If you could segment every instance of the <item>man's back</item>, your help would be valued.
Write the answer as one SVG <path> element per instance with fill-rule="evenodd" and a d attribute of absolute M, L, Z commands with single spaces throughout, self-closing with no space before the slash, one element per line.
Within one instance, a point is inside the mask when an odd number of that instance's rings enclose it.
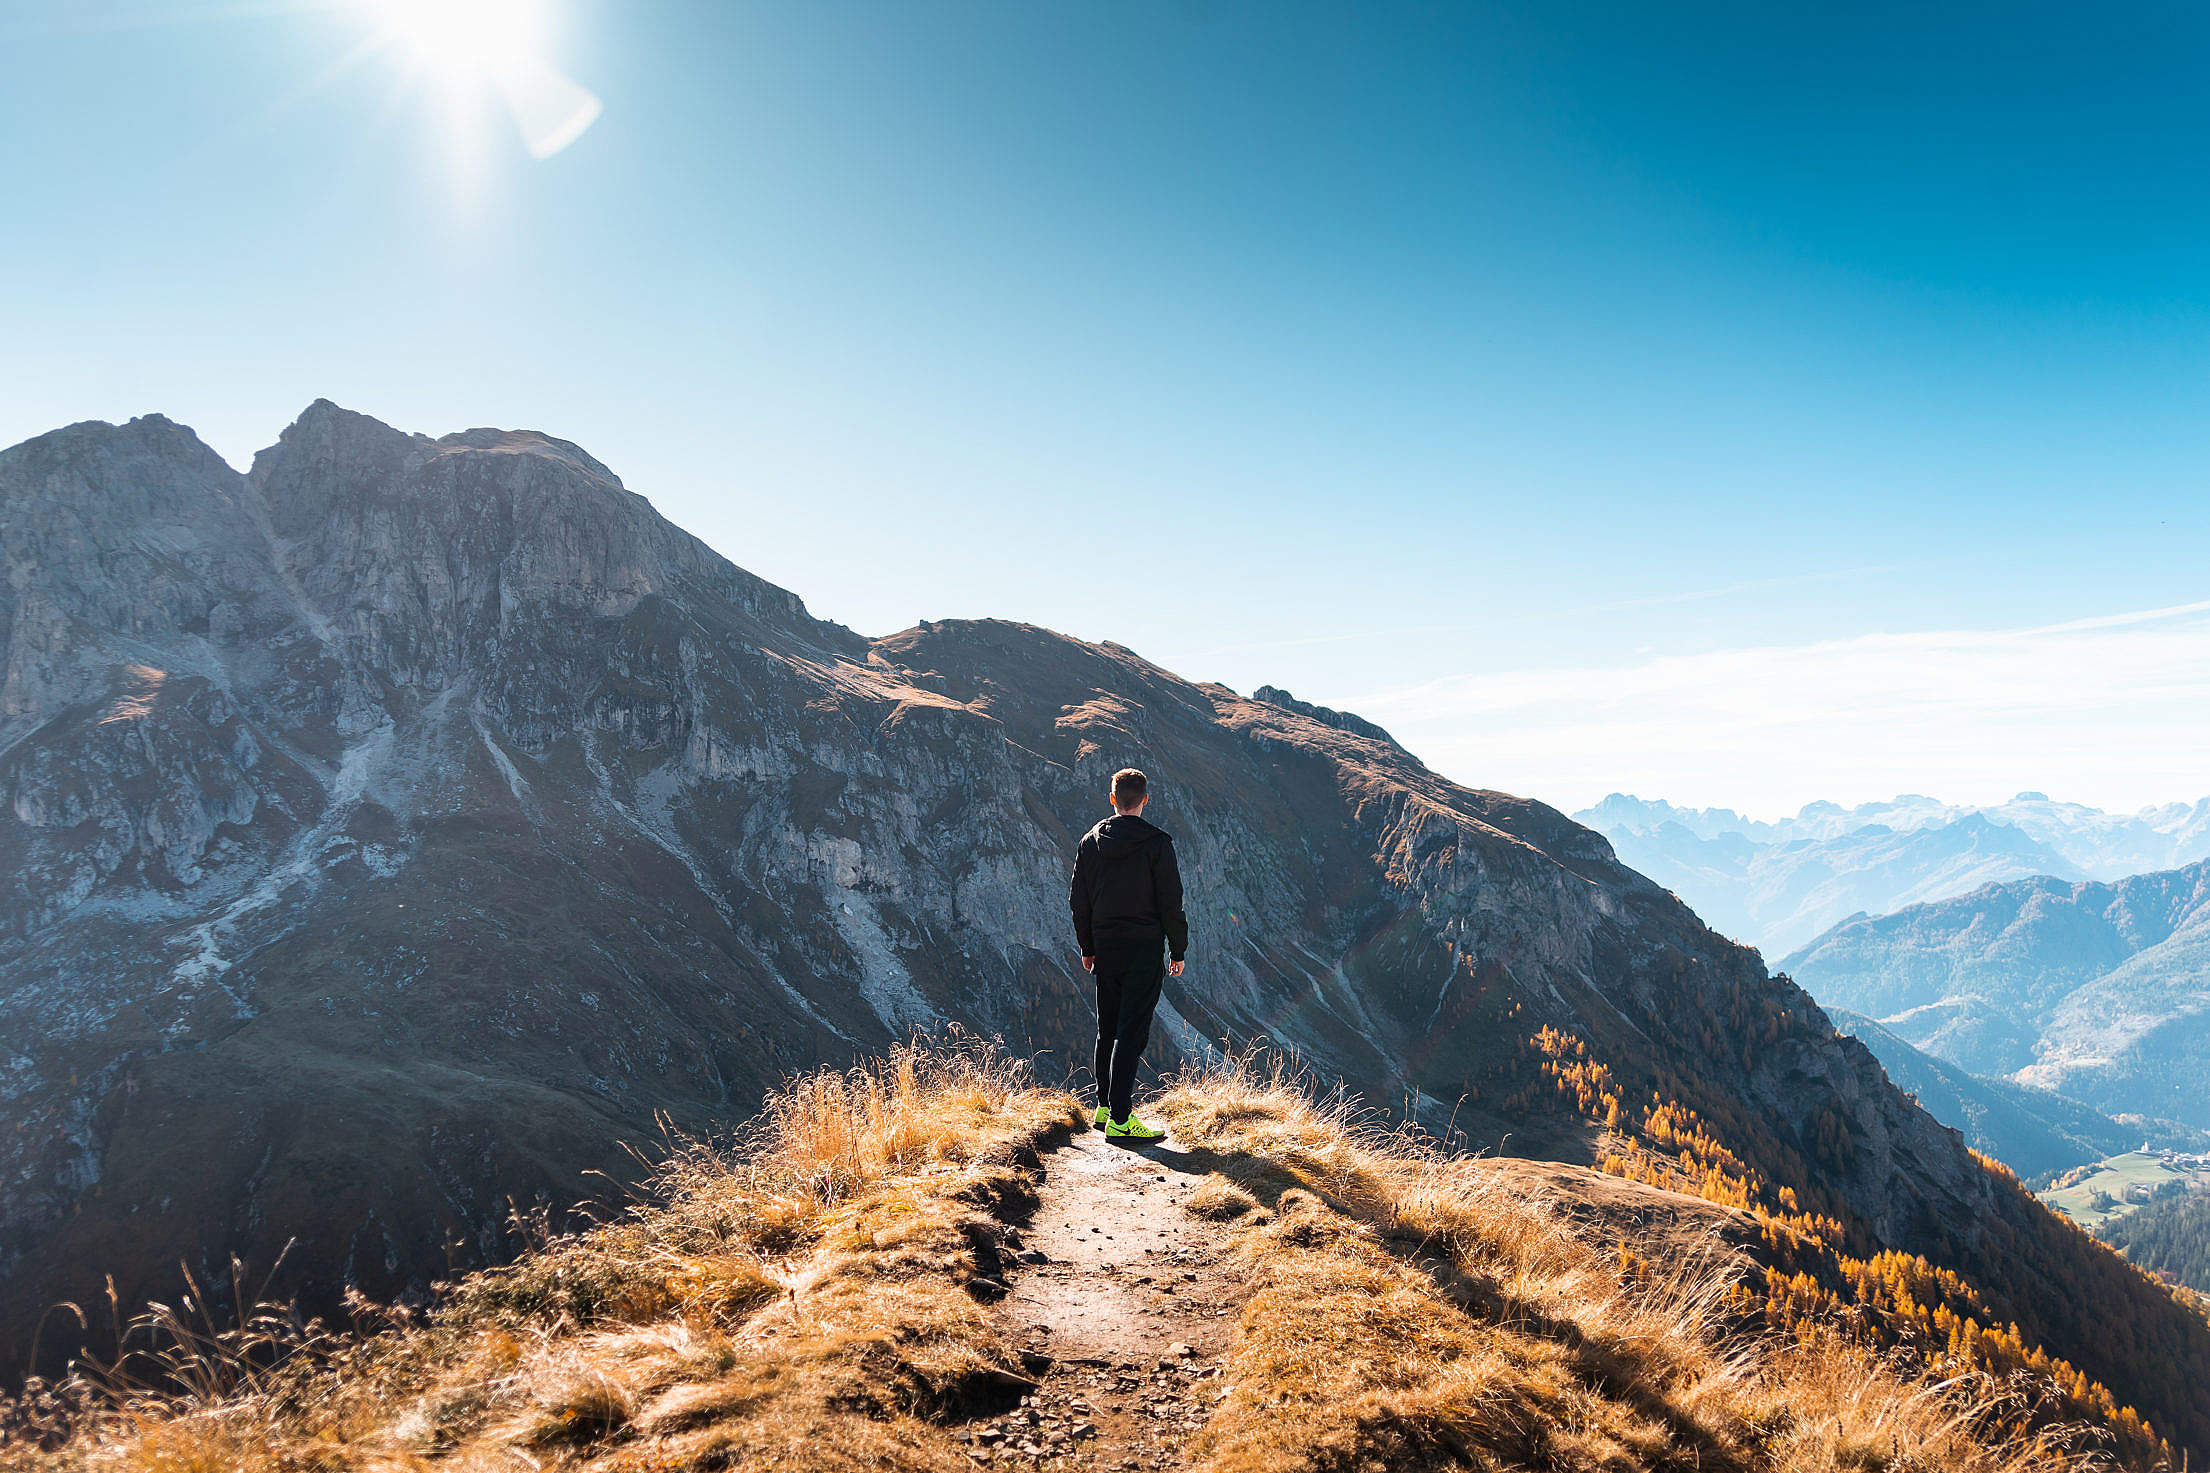
<path fill-rule="evenodd" d="M 1134 814 L 1116 814 L 1098 823 L 1081 841 L 1070 889 L 1070 905 L 1083 955 L 1096 955 L 1098 949 L 1139 945 L 1166 937 L 1173 960 L 1182 960 L 1188 940 L 1180 874 L 1171 835 Z"/>
<path fill-rule="evenodd" d="M 1070 886 L 1070 906 L 1085 969 L 1094 975 L 1097 986 L 1099 1030 L 1092 1072 L 1099 1094 L 1095 1120 L 1109 1137 L 1134 1145 L 1163 1138 L 1164 1133 L 1134 1118 L 1132 1109 L 1135 1080 L 1165 976 L 1182 976 L 1188 939 L 1180 874 L 1171 836 L 1139 817 L 1148 797 L 1148 780 L 1143 772 L 1129 767 L 1114 773 L 1108 796 L 1115 815 L 1097 824 L 1080 842 Z M 1172 961 L 1161 959 L 1162 939 L 1171 947 Z"/>

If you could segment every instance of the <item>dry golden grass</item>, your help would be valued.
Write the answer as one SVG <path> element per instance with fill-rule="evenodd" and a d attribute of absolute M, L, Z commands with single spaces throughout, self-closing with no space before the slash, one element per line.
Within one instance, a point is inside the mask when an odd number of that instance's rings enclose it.
<path fill-rule="evenodd" d="M 1279 1062 L 1238 1061 L 1188 1074 L 1150 1108 L 1182 1141 L 1225 1158 L 1224 1173 L 1272 1209 L 1246 1212 L 1233 1241 L 1254 1285 L 1225 1374 L 1230 1393 L 1198 1442 L 1199 1466 L 1211 1473 L 1450 1468 L 1592 1470 L 1702 1469 L 1770 1473 L 2047 1473 L 2099 1466 L 2061 1434 L 2006 1435 L 2008 1405 L 1982 1383 L 1928 1384 L 1836 1338 L 1791 1343 L 1753 1337 L 1727 1313 L 1739 1259 L 1722 1245 L 1666 1256 L 1663 1273 L 1625 1272 L 1618 1245 L 1570 1224 L 1497 1163 L 1449 1156 L 1316 1097 Z"/>
<path fill-rule="evenodd" d="M 1195 1188 L 1185 1203 L 1187 1209 L 1200 1216 L 1215 1220 L 1230 1220 L 1260 1209 L 1261 1204 L 1250 1192 L 1222 1174 L 1214 1172 Z"/>
<path fill-rule="evenodd" d="M 72 1426 L 45 1425 L 58 1447 L 0 1449 L 0 1466 L 186 1473 L 217 1469 L 600 1468 L 972 1469 L 932 1417 L 1022 1378 L 1020 1354 L 973 1292 L 994 1257 L 1004 1209 L 1033 1190 L 1035 1146 L 1080 1121 L 1073 1101 L 987 1048 L 957 1041 L 901 1048 L 877 1063 L 798 1079 L 774 1098 L 735 1148 L 685 1145 L 662 1168 L 651 1205 L 462 1282 L 432 1319 L 294 1358 L 284 1369 L 209 1395 L 79 1384 Z"/>
<path fill-rule="evenodd" d="M 1006 1222 L 1031 1198 L 1036 1147 L 1080 1122 L 1075 1103 L 985 1047 L 917 1044 L 853 1071 L 803 1077 L 775 1097 L 736 1147 L 685 1146 L 669 1159 L 648 1206 L 462 1282 L 427 1321 L 398 1320 L 383 1334 L 303 1340 L 274 1371 L 225 1361 L 226 1345 L 280 1348 L 273 1329 L 180 1342 L 188 1390 L 156 1395 L 117 1373 L 74 1387 L 75 1409 L 0 1418 L 0 1426 L 68 1433 L 50 1448 L 0 1448 L 0 1468 L 168 1473 L 445 1469 L 771 1469 L 948 1473 L 976 1466 L 943 1425 L 1020 1380 L 1022 1363 L 1005 1324 L 977 1302 Z M 1567 1222 L 1496 1163 L 1450 1157 L 1319 1102 L 1284 1072 L 1234 1065 L 1184 1076 L 1155 1107 L 1183 1142 L 1218 1153 L 1223 1168 L 1191 1196 L 1193 1210 L 1226 1230 L 1253 1288 L 1227 1359 L 1224 1401 L 1191 1450 L 1207 1473 L 1455 1468 L 1783 1473 L 2026 1473 L 2087 1467 L 2056 1440 L 2005 1440 L 1998 1407 L 1970 1385 L 1918 1382 L 1842 1343 L 1749 1340 L 1726 1312 L 1736 1259 L 1723 1247 L 1655 1255 L 1664 1272 L 1627 1268 L 1616 1247 Z"/>

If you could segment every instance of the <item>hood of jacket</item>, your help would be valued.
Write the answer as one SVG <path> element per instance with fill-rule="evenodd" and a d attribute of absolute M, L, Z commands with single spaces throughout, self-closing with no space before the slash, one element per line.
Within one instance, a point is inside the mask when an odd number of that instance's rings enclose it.
<path fill-rule="evenodd" d="M 1138 816 L 1117 814 L 1098 823 L 1090 832 L 1098 844 L 1101 855 L 1108 858 L 1122 858 L 1166 837 L 1165 832 Z"/>

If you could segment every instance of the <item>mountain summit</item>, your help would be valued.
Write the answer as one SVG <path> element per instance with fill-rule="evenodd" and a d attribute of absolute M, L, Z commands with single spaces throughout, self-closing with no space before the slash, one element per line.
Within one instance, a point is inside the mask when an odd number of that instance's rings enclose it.
<path fill-rule="evenodd" d="M 8 584 L 0 599 L 1 854 L 0 967 L 0 1319 L 11 1355 L 54 1299 L 91 1295 L 111 1271 L 126 1302 L 166 1289 L 171 1265 L 290 1259 L 311 1302 L 404 1294 L 502 1252 L 511 1203 L 566 1204 L 629 1163 L 620 1143 L 741 1117 L 785 1074 L 956 1023 L 1055 1061 L 1086 1053 L 1090 1016 L 1063 909 L 1066 862 L 1117 766 L 1152 772 L 1155 815 L 1180 841 L 1196 938 L 1159 1014 L 1169 1057 L 1261 1035 L 1295 1047 L 1316 1070 L 1482 1144 L 1595 1162 L 1759 1211 L 1805 1277 L 1841 1294 L 1858 1257 L 1889 1248 L 1952 1271 L 1908 1304 L 2012 1327 L 2003 1354 L 2061 1356 L 2171 1434 L 2210 1447 L 2188 1377 L 2210 1365 L 2210 1332 L 2103 1250 L 2082 1243 L 1892 1087 L 1864 1047 L 1837 1035 L 1809 997 L 1618 860 L 1606 840 L 1542 804 L 1444 781 L 1370 724 L 1266 690 L 1264 700 L 1183 680 L 1127 651 L 1005 621 L 940 621 L 872 641 L 825 620 L 673 526 L 580 448 L 534 431 L 413 436 L 318 401 L 241 475 L 167 419 L 71 426 L 0 453 Z"/>

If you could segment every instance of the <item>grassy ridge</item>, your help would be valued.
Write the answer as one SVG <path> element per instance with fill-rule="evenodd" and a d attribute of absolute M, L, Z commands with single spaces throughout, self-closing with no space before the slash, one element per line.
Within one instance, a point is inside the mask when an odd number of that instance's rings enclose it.
<path fill-rule="evenodd" d="M 143 1374 L 98 1374 L 14 1414 L 9 1468 L 110 1468 L 165 1473 L 454 1466 L 635 1468 L 798 1467 L 831 1471 L 969 1469 L 939 1425 L 954 1410 L 1024 1379 L 1018 1352 L 972 1290 L 997 1267 L 998 1222 L 1033 1190 L 1035 1148 L 1077 1123 L 1071 1096 L 1034 1087 L 1025 1068 L 978 1047 L 909 1047 L 849 1072 L 802 1077 L 774 1097 L 735 1150 L 690 1145 L 663 1167 L 652 1202 L 611 1225 L 548 1243 L 509 1266 L 465 1279 L 427 1321 L 365 1337 L 304 1346 L 277 1372 L 244 1375 L 234 1387 L 176 1394 L 150 1390 Z"/>
<path fill-rule="evenodd" d="M 792 1080 L 733 1148 L 687 1147 L 666 1163 L 651 1199 L 614 1223 L 544 1243 L 507 1267 L 470 1276 L 424 1318 L 396 1317 L 378 1333 L 263 1341 L 228 1364 L 220 1344 L 149 1343 L 174 1365 L 200 1355 L 204 1374 L 190 1386 L 152 1391 L 149 1361 L 92 1368 L 73 1386 L 19 1403 L 5 1414 L 7 1469 L 234 1470 L 454 1468 L 948 1470 L 975 1466 L 949 1433 L 1026 1383 L 1014 1326 L 993 1308 L 1007 1228 L 1033 1205 L 1041 1149 L 1079 1123 L 1077 1103 L 984 1046 L 913 1045 L 855 1070 Z M 2025 1429 L 2014 1397 L 1992 1382 L 1919 1380 L 1836 1334 L 1763 1334 L 1738 1288 L 1742 1264 L 1720 1249 L 1648 1258 L 1517 1185 L 1504 1164 L 1449 1156 L 1318 1101 L 1292 1077 L 1239 1064 L 1181 1078 L 1156 1105 L 1181 1139 L 1213 1153 L 1222 1168 L 1191 1206 L 1227 1223 L 1253 1286 L 1228 1357 L 1225 1399 L 1190 1451 L 1205 1473 L 1381 1467 L 1776 1473 L 2005 1473 L 2086 1467 L 2060 1431 Z"/>
<path fill-rule="evenodd" d="M 1833 1332 L 1778 1338 L 1752 1329 L 1740 1280 L 1747 1266 L 1717 1244 L 1658 1263 L 1639 1258 L 1632 1244 L 1570 1226 L 1555 1204 L 1524 1192 L 1510 1164 L 1448 1156 L 1316 1099 L 1285 1074 L 1232 1064 L 1183 1079 L 1155 1108 L 1180 1138 L 1235 1162 L 1203 1205 L 1243 1220 L 1237 1246 L 1258 1284 L 1229 1357 L 1229 1398 L 1197 1443 L 1207 1473 L 1376 1468 L 1701 1469 L 1793 1473 L 1846 1469 L 2025 1473 L 2093 1465 L 2072 1429 L 2029 1427 L 2021 1401 L 1991 1379 L 1915 1377 Z"/>

